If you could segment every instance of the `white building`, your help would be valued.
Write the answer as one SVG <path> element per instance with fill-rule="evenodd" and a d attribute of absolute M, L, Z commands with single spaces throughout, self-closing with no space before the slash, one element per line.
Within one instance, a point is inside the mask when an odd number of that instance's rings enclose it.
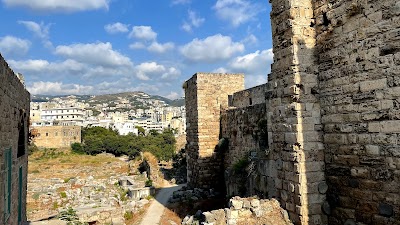
<path fill-rule="evenodd" d="M 138 129 L 136 128 L 134 123 L 130 122 L 126 122 L 124 123 L 115 123 L 113 127 L 113 129 L 119 130 L 118 131 L 120 135 L 128 135 L 130 133 L 134 133 L 132 134 L 138 135 Z"/>
<path fill-rule="evenodd" d="M 69 107 L 71 108 L 57 108 L 43 109 L 41 113 L 41 118 L 42 122 L 52 122 L 59 125 L 66 126 L 74 126 L 72 125 L 82 126 L 83 124 L 85 113 L 83 109 L 81 108 L 73 107 Z"/>

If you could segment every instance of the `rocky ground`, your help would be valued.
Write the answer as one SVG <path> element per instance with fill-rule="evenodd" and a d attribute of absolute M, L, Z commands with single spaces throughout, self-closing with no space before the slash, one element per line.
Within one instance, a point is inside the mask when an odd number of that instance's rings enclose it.
<path fill-rule="evenodd" d="M 147 198 L 134 200 L 129 198 L 127 189 L 121 186 L 119 180 L 127 175 L 133 182 L 132 188 L 139 188 L 144 187 L 147 179 L 146 174 L 140 174 L 136 167 L 137 163 L 128 162 L 127 158 L 117 158 L 108 154 L 101 154 L 96 156 L 78 155 L 72 154 L 68 151 L 47 150 L 33 153 L 29 158 L 28 180 L 27 211 L 28 220 L 32 221 L 37 220 L 54 217 L 61 211 L 71 207 L 75 209 L 80 219 L 87 222 L 96 221 L 104 224 L 112 222 L 114 224 L 125 224 L 125 219 L 130 220 L 135 217 L 135 214 L 141 211 L 149 201 Z"/>

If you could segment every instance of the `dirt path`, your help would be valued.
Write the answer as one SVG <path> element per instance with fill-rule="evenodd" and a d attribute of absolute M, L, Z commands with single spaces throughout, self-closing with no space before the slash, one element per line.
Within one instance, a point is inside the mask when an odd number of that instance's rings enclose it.
<path fill-rule="evenodd" d="M 183 186 L 185 186 L 181 184 L 181 185 L 168 186 L 164 186 L 157 195 L 155 199 L 151 204 L 149 208 L 140 225 L 156 225 L 160 223 L 161 216 L 163 215 L 164 210 L 169 198 L 173 193 L 174 191 L 179 190 Z"/>

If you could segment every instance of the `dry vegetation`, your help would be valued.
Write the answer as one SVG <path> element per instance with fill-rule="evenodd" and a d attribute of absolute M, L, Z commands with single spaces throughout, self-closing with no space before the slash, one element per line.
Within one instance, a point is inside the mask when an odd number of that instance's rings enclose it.
<path fill-rule="evenodd" d="M 48 150 L 44 151 L 38 151 L 29 156 L 28 173 L 30 178 L 56 178 L 67 179 L 79 176 L 83 178 L 85 177 L 92 176 L 98 178 L 108 177 L 112 174 L 127 174 L 129 169 L 128 164 L 108 154 L 100 154 L 95 156 L 87 155 L 80 155 L 71 153 L 69 150 Z"/>

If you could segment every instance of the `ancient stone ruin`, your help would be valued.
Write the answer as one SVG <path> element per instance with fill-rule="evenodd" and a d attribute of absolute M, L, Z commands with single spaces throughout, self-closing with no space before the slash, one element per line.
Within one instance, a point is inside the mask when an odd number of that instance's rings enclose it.
<path fill-rule="evenodd" d="M 383 0 L 379 1 L 365 0 L 330 1 L 326 0 L 269 0 L 272 5 L 271 19 L 273 36 L 274 62 L 266 84 L 243 91 L 243 75 L 233 74 L 213 74 L 197 73 L 184 84 L 186 99 L 187 123 L 188 187 L 215 188 L 225 190 L 227 195 L 257 195 L 264 198 L 276 198 L 289 213 L 290 219 L 296 224 L 400 224 L 400 44 L 400 2 L 393 0 Z"/>

